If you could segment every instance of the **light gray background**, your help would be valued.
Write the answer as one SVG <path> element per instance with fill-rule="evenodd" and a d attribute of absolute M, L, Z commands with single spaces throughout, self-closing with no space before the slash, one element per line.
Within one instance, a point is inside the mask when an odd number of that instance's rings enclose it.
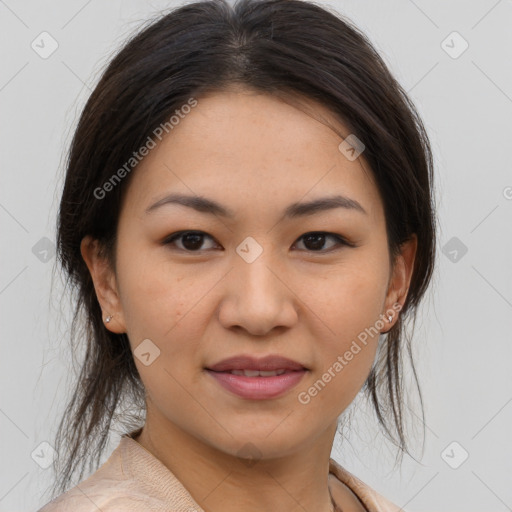
<path fill-rule="evenodd" d="M 511 383 L 512 229 L 511 117 L 512 113 L 512 4 L 510 0 L 435 1 L 417 0 L 324 2 L 348 16 L 368 35 L 417 106 L 426 124 L 435 152 L 437 199 L 439 210 L 439 266 L 418 324 L 415 352 L 426 405 L 426 445 L 424 454 L 417 447 L 417 462 L 406 456 L 401 471 L 392 473 L 392 450 L 379 431 L 368 409 L 362 405 L 349 443 L 340 448 L 336 440 L 333 457 L 371 486 L 408 511 L 512 511 L 512 387 Z M 65 154 L 81 107 L 98 79 L 100 69 L 128 35 L 146 19 L 178 2 L 130 0 L 66 0 L 30 1 L 0 0 L 1 65 L 0 70 L 0 212 L 1 236 L 0 293 L 1 330 L 0 473 L 0 511 L 34 510 L 47 501 L 41 495 L 49 483 L 50 471 L 40 468 L 30 455 L 45 441 L 51 441 L 64 404 L 66 377 L 70 371 L 67 330 L 71 310 L 59 307 L 60 284 L 56 280 L 54 300 L 50 299 L 55 219 Z M 60 46 L 45 60 L 30 47 L 43 30 L 49 32 Z M 455 30 L 470 44 L 457 59 L 447 54 L 441 43 Z M 457 470 L 449 466 L 459 460 L 464 449 L 470 456 Z M 445 42 L 456 52 L 462 43 L 452 36 Z M 456 440 L 455 450 L 443 451 Z"/>

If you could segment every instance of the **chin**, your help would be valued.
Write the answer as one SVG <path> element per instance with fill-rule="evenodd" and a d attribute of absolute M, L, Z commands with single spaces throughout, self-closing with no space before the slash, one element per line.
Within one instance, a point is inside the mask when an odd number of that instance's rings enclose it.
<path fill-rule="evenodd" d="M 279 458 L 287 456 L 299 451 L 311 440 L 311 436 L 304 436 L 305 432 L 301 431 L 301 436 L 294 436 L 285 430 L 277 432 L 280 427 L 275 427 L 280 423 L 272 423 L 272 427 L 268 422 L 265 427 L 261 428 L 238 430 L 226 429 L 231 432 L 234 432 L 233 437 L 225 438 L 220 442 L 209 442 L 211 446 L 225 454 L 250 461 Z"/>

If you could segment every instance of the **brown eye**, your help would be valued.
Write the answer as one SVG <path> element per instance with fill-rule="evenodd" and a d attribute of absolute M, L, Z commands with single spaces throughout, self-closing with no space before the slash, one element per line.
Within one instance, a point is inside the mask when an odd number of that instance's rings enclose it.
<path fill-rule="evenodd" d="M 208 238 L 213 241 L 213 238 L 205 233 L 200 231 L 182 231 L 173 234 L 169 237 L 164 240 L 163 245 L 175 245 L 176 240 L 181 243 L 181 247 L 176 247 L 180 250 L 191 252 L 198 252 L 207 248 L 202 247 L 204 243 L 204 239 Z"/>
<path fill-rule="evenodd" d="M 356 246 L 339 235 L 333 233 L 321 232 L 311 232 L 303 235 L 298 239 L 303 241 L 304 249 L 299 249 L 311 252 L 327 253 L 335 250 L 341 246 L 355 247 Z M 169 236 L 163 242 L 164 245 L 174 245 L 178 250 L 186 252 L 198 252 L 214 248 L 215 247 L 204 247 L 205 240 L 208 239 L 214 241 L 213 237 L 201 231 L 180 231 Z M 332 243 L 326 245 L 330 239 Z"/>
<path fill-rule="evenodd" d="M 315 252 L 329 252 L 337 247 L 341 245 L 353 247 L 353 245 L 348 242 L 340 236 L 332 233 L 320 232 L 311 232 L 303 235 L 298 239 L 303 241 L 304 245 L 307 250 Z M 335 241 L 332 245 L 326 249 L 325 248 L 326 240 L 330 239 Z"/>

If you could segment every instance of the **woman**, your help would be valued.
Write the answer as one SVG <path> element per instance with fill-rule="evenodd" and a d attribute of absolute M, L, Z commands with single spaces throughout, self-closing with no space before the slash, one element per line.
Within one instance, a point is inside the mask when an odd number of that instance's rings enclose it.
<path fill-rule="evenodd" d="M 412 318 L 429 284 L 434 266 L 435 242 L 432 157 L 428 138 L 414 107 L 365 36 L 343 18 L 312 3 L 296 0 L 243 0 L 232 6 L 221 0 L 186 4 L 148 25 L 113 58 L 84 108 L 71 147 L 58 221 L 58 250 L 71 287 L 77 292 L 75 334 L 82 313 L 87 351 L 74 396 L 60 425 L 56 445 L 70 451 L 59 472 L 58 496 L 41 511 L 187 510 L 206 511 L 390 511 L 399 509 L 329 457 L 342 414 L 362 389 L 370 397 L 383 428 L 403 453 L 407 451 L 402 414 L 401 355 L 408 342 L 404 337 L 405 318 Z M 124 422 L 125 432 L 109 459 L 98 469 L 100 457 L 115 418 Z M 91 455 L 96 455 L 96 472 L 69 490 L 72 472 Z"/>

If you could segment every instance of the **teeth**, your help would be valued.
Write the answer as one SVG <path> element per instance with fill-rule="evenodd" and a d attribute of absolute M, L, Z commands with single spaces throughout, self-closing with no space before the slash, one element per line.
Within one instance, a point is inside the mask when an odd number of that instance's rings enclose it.
<path fill-rule="evenodd" d="M 258 377 L 256 376 L 268 377 L 280 375 L 287 371 L 283 369 L 278 369 L 280 370 L 269 371 L 247 370 L 234 370 L 230 371 L 231 374 L 250 377 Z"/>
<path fill-rule="evenodd" d="M 282 370 L 268 371 L 259 371 L 259 375 L 267 377 L 268 376 L 280 375 L 286 372 L 285 371 L 284 369 L 280 369 Z"/>
<path fill-rule="evenodd" d="M 256 370 L 243 370 L 243 375 L 247 376 L 248 377 L 254 377 L 259 376 L 260 372 Z"/>

